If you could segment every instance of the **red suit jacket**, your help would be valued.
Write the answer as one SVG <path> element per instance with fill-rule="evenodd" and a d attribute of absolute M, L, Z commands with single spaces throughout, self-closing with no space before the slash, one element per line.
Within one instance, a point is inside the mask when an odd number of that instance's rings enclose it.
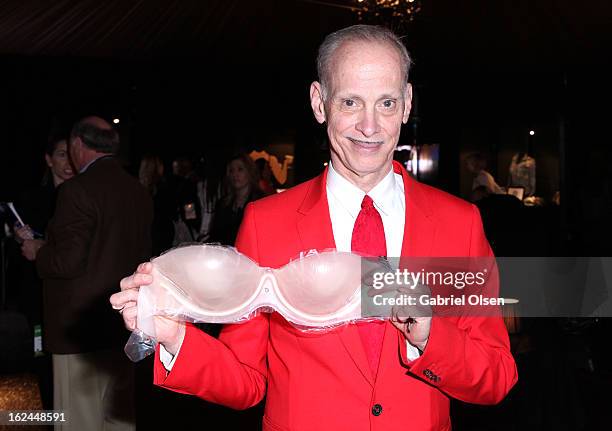
<path fill-rule="evenodd" d="M 378 375 L 373 378 L 357 327 L 349 324 L 325 333 L 300 332 L 276 313 L 262 313 L 246 323 L 225 326 L 217 340 L 191 326 L 187 327 L 184 342 L 171 372 L 167 373 L 156 354 L 154 377 L 155 384 L 183 393 L 193 394 L 207 400 L 237 409 L 244 409 L 257 404 L 266 395 L 264 430 L 450 430 L 449 396 L 472 403 L 493 404 L 502 400 L 517 380 L 516 366 L 510 352 L 507 332 L 500 317 L 433 317 L 429 340 L 424 353 L 414 361 L 407 361 L 405 337 L 388 322 L 386 325 Z M 326 194 L 326 171 L 319 176 L 282 193 L 254 202 L 247 207 L 236 245 L 239 250 L 264 266 L 278 268 L 304 250 L 335 248 Z M 402 256 L 488 256 L 492 254 L 483 232 L 479 213 L 473 205 L 413 180 L 398 163 L 393 168 L 403 176 L 406 200 L 406 216 Z"/>

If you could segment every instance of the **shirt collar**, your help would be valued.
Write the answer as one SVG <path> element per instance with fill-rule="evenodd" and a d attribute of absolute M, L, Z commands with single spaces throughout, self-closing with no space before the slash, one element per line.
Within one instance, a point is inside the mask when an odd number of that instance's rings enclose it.
<path fill-rule="evenodd" d="M 327 184 L 328 192 L 332 194 L 336 200 L 342 204 L 352 217 L 356 218 L 361 210 L 361 206 L 365 193 L 360 189 L 334 170 L 331 161 L 328 165 Z M 386 215 L 388 215 L 393 204 L 395 182 L 393 168 L 389 172 L 368 194 L 374 202 L 375 207 Z"/>
<path fill-rule="evenodd" d="M 386 215 L 390 215 L 394 200 L 395 195 L 396 181 L 395 181 L 393 169 L 391 168 L 390 172 L 367 194 L 372 198 L 377 209 Z"/>

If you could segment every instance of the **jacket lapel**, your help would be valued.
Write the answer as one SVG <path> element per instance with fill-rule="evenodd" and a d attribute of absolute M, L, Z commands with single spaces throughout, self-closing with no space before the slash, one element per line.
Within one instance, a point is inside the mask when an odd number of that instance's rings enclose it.
<path fill-rule="evenodd" d="M 349 323 L 342 326 L 339 331 L 338 335 L 349 355 L 363 376 L 373 388 L 375 380 L 373 375 L 366 355 L 358 328 L 356 324 Z M 387 335 L 385 331 L 385 339 Z"/>
<path fill-rule="evenodd" d="M 401 257 L 426 257 L 430 255 L 435 238 L 436 228 L 433 218 L 432 206 L 427 196 L 425 185 L 419 183 L 410 176 L 400 163 L 394 161 L 394 171 L 402 175 L 404 185 L 405 203 L 405 217 L 404 236 L 402 246 Z"/>
<path fill-rule="evenodd" d="M 322 174 L 321 174 L 312 181 L 304 199 L 298 210 L 299 216 L 298 215 L 297 228 L 301 243 L 302 251 L 307 251 L 313 249 L 322 250 L 336 248 L 326 194 L 326 189 L 327 167 Z"/>
<path fill-rule="evenodd" d="M 393 161 L 394 172 L 402 175 L 404 185 L 405 205 L 405 221 L 401 257 L 426 257 L 430 255 L 435 237 L 436 229 L 435 224 L 432 220 L 433 217 L 431 203 L 427 197 L 425 187 L 412 178 L 400 163 Z M 397 330 L 391 323 L 387 321 L 383 343 L 380 363 L 397 360 L 398 338 Z M 379 369 L 378 377 L 385 371 Z"/>

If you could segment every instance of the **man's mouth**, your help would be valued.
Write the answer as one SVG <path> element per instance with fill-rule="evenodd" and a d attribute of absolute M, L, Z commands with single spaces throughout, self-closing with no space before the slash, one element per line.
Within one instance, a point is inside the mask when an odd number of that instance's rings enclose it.
<path fill-rule="evenodd" d="M 382 145 L 384 141 L 366 141 L 353 138 L 347 138 L 354 144 L 363 148 L 368 149 L 373 149 L 378 147 Z"/>

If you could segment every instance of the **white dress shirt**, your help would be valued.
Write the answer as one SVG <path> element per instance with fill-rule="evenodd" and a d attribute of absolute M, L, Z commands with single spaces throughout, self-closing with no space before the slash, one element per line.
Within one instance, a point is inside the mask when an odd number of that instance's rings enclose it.
<path fill-rule="evenodd" d="M 357 217 L 361 209 L 361 204 L 365 195 L 363 191 L 336 172 L 330 162 L 327 179 L 327 196 L 334 238 L 337 251 L 350 252 L 353 228 Z M 405 215 L 405 207 L 404 186 L 402 176 L 391 171 L 367 194 L 372 198 L 375 207 L 381 216 L 383 223 L 387 248 L 387 257 L 400 257 L 404 233 Z"/>
<path fill-rule="evenodd" d="M 357 217 L 361 209 L 361 204 L 365 195 L 363 191 L 343 177 L 333 169 L 332 163 L 328 163 L 328 169 L 326 191 L 335 244 L 338 251 L 351 252 L 352 231 Z M 381 216 L 383 223 L 387 248 L 387 257 L 401 257 L 405 220 L 405 202 L 403 178 L 400 174 L 396 174 L 392 170 L 368 193 Z M 160 345 L 160 358 L 166 369 L 170 370 L 178 353 L 173 357 Z M 409 360 L 414 360 L 420 356 L 419 350 L 407 341 L 407 355 Z"/>
<path fill-rule="evenodd" d="M 350 252 L 353 228 L 357 217 L 361 209 L 361 204 L 365 195 L 363 191 L 336 172 L 333 168 L 332 163 L 329 163 L 327 182 L 327 196 L 335 243 L 337 251 Z M 400 257 L 403 243 L 405 220 L 405 200 L 403 179 L 401 174 L 397 174 L 391 169 L 387 175 L 373 188 L 368 193 L 373 201 L 376 208 L 381 216 L 384 228 L 388 257 Z M 409 360 L 414 360 L 420 356 L 419 350 L 407 341 L 407 356 Z"/>

